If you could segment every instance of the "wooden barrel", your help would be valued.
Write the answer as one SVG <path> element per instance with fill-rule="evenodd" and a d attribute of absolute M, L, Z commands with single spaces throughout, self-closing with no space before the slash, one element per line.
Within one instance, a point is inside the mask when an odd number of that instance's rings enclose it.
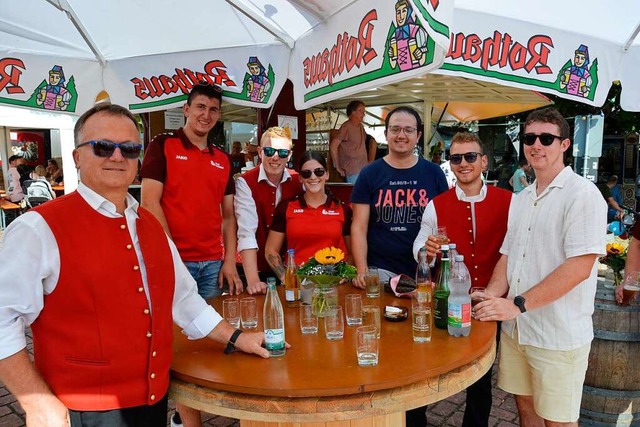
<path fill-rule="evenodd" d="M 630 306 L 618 306 L 615 301 L 614 289 L 606 288 L 604 280 L 599 280 L 595 301 L 595 309 L 593 317 L 594 335 L 583 390 L 580 420 L 580 426 L 640 426 L 640 305 L 636 299 Z"/>

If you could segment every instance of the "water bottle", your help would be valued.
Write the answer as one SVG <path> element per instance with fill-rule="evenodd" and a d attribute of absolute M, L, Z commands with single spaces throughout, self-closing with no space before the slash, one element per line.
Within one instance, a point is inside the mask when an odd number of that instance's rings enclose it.
<path fill-rule="evenodd" d="M 434 314 L 435 326 L 440 329 L 447 329 L 448 321 L 448 300 L 450 292 L 449 284 L 450 268 L 449 257 L 448 253 L 449 249 L 448 245 L 441 245 L 440 249 L 442 254 L 441 264 L 439 270 L 438 279 L 434 293 Z"/>
<path fill-rule="evenodd" d="M 285 295 L 286 305 L 289 307 L 296 307 L 299 305 L 300 295 L 300 285 L 296 273 L 297 267 L 295 261 L 294 249 L 289 249 L 287 252 L 287 263 L 285 273 Z"/>
<path fill-rule="evenodd" d="M 285 338 L 284 317 L 283 308 L 276 290 L 276 281 L 274 277 L 267 278 L 267 292 L 264 304 L 263 313 L 263 320 L 265 339 L 265 348 L 269 351 L 270 357 L 277 357 L 285 355 Z"/>
<path fill-rule="evenodd" d="M 449 334 L 455 337 L 466 336 L 470 335 L 471 325 L 471 299 L 469 293 L 471 285 L 471 280 L 469 272 L 464 262 L 464 257 L 461 255 L 457 255 L 455 266 L 452 269 L 449 284 L 451 292 L 448 299 L 448 330 Z"/>

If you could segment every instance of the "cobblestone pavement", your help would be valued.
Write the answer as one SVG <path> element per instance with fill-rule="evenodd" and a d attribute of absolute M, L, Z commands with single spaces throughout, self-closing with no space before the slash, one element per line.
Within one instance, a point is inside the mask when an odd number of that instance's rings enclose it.
<path fill-rule="evenodd" d="M 461 426 L 464 410 L 465 392 L 461 392 L 445 400 L 429 406 L 428 413 L 428 426 L 447 426 L 456 427 Z M 518 425 L 518 416 L 514 399 L 508 394 L 495 387 L 497 372 L 497 367 L 493 368 L 494 385 L 493 394 L 493 404 L 489 426 L 494 427 L 509 427 Z M 24 412 L 12 394 L 0 382 L 0 427 L 20 427 L 25 426 Z M 203 414 L 203 425 L 207 427 L 239 427 L 239 422 L 233 419 L 209 414 Z M 28 351 L 32 352 L 30 333 L 28 333 Z M 173 413 L 174 405 L 171 400 L 169 415 Z"/>

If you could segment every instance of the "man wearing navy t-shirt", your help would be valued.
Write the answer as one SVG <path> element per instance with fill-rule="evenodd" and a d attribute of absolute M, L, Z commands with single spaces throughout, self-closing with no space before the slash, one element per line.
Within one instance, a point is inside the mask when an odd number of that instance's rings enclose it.
<path fill-rule="evenodd" d="M 388 154 L 363 168 L 355 185 L 351 197 L 353 216 L 351 232 L 352 240 L 352 250 L 358 275 L 353 282 L 356 287 L 365 288 L 364 275 L 368 265 L 378 267 L 383 281 L 392 275 L 403 273 L 411 276 L 415 275 L 416 265 L 412 253 L 412 245 L 419 231 L 423 212 L 429 201 L 439 194 L 448 190 L 448 185 L 444 174 L 440 167 L 414 154 L 414 150 L 421 135 L 422 122 L 418 113 L 410 107 L 401 106 L 390 112 L 385 121 L 385 133 L 388 144 Z M 408 427 L 426 426 L 426 406 L 406 412 L 406 423 Z"/>

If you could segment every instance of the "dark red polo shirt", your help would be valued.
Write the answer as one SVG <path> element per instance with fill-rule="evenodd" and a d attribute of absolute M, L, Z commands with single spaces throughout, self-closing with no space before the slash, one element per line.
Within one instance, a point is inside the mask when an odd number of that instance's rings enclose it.
<path fill-rule="evenodd" d="M 219 260 L 223 258 L 223 251 L 221 230 L 222 220 L 221 206 L 224 196 L 235 193 L 231 162 L 228 154 L 214 146 L 210 145 L 202 151 L 188 140 L 182 129 L 175 132 L 157 135 L 146 150 L 140 175 L 144 178 L 154 179 L 164 184 L 161 204 L 173 239 L 183 261 L 198 261 Z"/>
<path fill-rule="evenodd" d="M 297 264 L 301 264 L 306 261 L 322 248 L 333 246 L 342 249 L 347 255 L 347 249 L 344 240 L 344 236 L 350 236 L 350 230 L 352 218 L 351 208 L 336 199 L 328 198 L 325 204 L 316 208 L 311 207 L 306 204 L 303 194 L 291 200 L 281 202 L 276 208 L 270 230 L 286 234 L 286 240 L 289 249 L 294 249 Z"/>

